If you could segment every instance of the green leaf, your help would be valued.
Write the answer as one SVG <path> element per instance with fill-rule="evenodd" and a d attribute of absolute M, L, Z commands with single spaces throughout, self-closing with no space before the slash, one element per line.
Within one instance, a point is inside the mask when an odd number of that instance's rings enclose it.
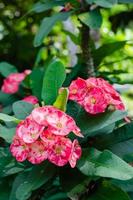
<path fill-rule="evenodd" d="M 3 179 L 5 180 L 1 179 L 0 182 L 0 200 L 8 200 L 9 198 L 10 190 L 9 183 L 8 179 Z"/>
<path fill-rule="evenodd" d="M 12 65 L 6 62 L 0 62 L 0 73 L 5 77 L 7 77 L 9 74 L 18 72 L 15 66 Z"/>
<path fill-rule="evenodd" d="M 92 136 L 101 134 L 106 133 L 106 134 L 112 132 L 114 128 L 114 123 L 124 118 L 127 114 L 126 112 L 118 111 L 119 110 L 112 112 L 106 112 L 101 114 L 95 115 L 97 116 L 90 115 L 84 111 L 82 110 L 76 117 L 76 119 L 77 123 L 80 128 L 82 132 L 85 136 Z"/>
<path fill-rule="evenodd" d="M 95 66 L 97 66 L 102 62 L 105 57 L 110 55 L 116 51 L 117 51 L 124 47 L 126 43 L 126 41 L 121 41 L 117 42 L 107 43 L 103 45 L 94 51 L 93 54 Z"/>
<path fill-rule="evenodd" d="M 46 11 L 51 9 L 56 6 L 60 6 L 64 4 L 66 2 L 64 1 L 58 0 L 60 1 L 55 1 L 43 2 L 45 3 L 41 2 L 37 2 L 37 3 L 33 5 L 32 10 L 31 8 L 30 12 L 34 12 L 38 13 Z"/>
<path fill-rule="evenodd" d="M 112 180 L 111 182 L 115 185 L 119 187 L 123 190 L 127 192 L 133 192 L 133 179 L 131 179 L 126 181 L 116 180 Z"/>
<path fill-rule="evenodd" d="M 0 177 L 4 177 L 9 176 L 13 174 L 19 173 L 19 172 L 23 171 L 24 168 L 22 164 L 16 162 L 16 161 L 12 156 L 7 148 L 2 148 L 1 146 L 0 151 Z"/>
<path fill-rule="evenodd" d="M 133 123 L 129 123 L 131 124 L 127 124 L 119 128 L 118 128 L 111 133 L 112 134 L 106 135 L 102 135 L 98 137 L 97 138 L 95 142 L 96 146 L 101 149 L 108 148 L 110 148 L 116 144 L 122 144 L 122 143 L 128 146 L 129 144 L 130 143 L 126 144 L 126 140 L 128 142 L 129 140 L 133 138 Z M 123 150 L 126 154 L 126 148 L 124 151 L 124 147 Z M 119 147 L 120 149 L 120 146 Z"/>
<path fill-rule="evenodd" d="M 55 173 L 55 167 L 49 163 L 45 161 L 45 163 L 37 166 L 34 166 L 28 173 L 28 171 L 18 175 L 15 180 L 13 184 L 12 191 L 9 200 L 24 200 L 28 199 L 31 195 L 32 191 L 37 189 L 41 187 L 42 185 L 46 183 L 51 179 L 52 179 Z"/>
<path fill-rule="evenodd" d="M 7 106 L 9 104 L 10 105 L 15 101 L 18 99 L 14 96 L 9 94 L 3 93 L 1 90 L 0 92 L 0 103 L 1 103 L 5 106 Z"/>
<path fill-rule="evenodd" d="M 15 134 L 15 128 L 8 128 L 4 126 L 3 127 L 0 123 L 0 137 L 2 137 L 6 142 L 11 143 L 12 141 L 12 139 Z"/>
<path fill-rule="evenodd" d="M 44 38 L 48 35 L 51 30 L 56 23 L 56 22 L 60 21 L 64 21 L 65 20 L 70 16 L 70 12 L 60 12 L 56 14 L 50 17 L 48 17 L 43 19 L 40 27 L 38 32 L 35 37 L 34 42 L 34 46 L 36 47 L 40 46 L 43 42 Z"/>
<path fill-rule="evenodd" d="M 94 9 L 96 10 L 93 10 L 88 13 L 89 12 L 83 13 L 78 16 L 81 21 L 92 29 L 97 29 L 101 27 L 102 21 L 102 17 L 100 11 L 98 9 Z"/>
<path fill-rule="evenodd" d="M 33 104 L 27 103 L 29 102 L 22 101 L 18 101 L 14 103 L 13 106 L 13 111 L 16 117 L 20 119 L 25 119 L 29 114 L 30 116 L 30 114 L 34 107 Z"/>
<path fill-rule="evenodd" d="M 61 92 L 58 96 L 54 104 L 53 103 L 54 107 L 55 107 L 65 112 L 66 111 L 66 107 L 68 99 L 69 91 L 67 88 L 63 88 Z"/>
<path fill-rule="evenodd" d="M 53 61 L 49 66 L 48 66 L 44 75 L 42 91 L 42 99 L 44 100 L 45 104 L 53 104 L 57 97 L 59 89 L 62 85 L 64 81 L 66 76 L 65 69 L 64 65 L 58 60 Z"/>
<path fill-rule="evenodd" d="M 41 99 L 41 94 L 42 86 L 43 76 L 43 72 L 39 69 L 34 69 L 30 75 L 30 80 L 31 78 L 30 85 L 30 86 L 32 90 L 33 95 L 35 95 L 40 101 Z"/>
<path fill-rule="evenodd" d="M 0 113 L 0 120 L 1 120 L 5 122 L 12 122 L 19 123 L 20 121 L 20 120 L 12 116 L 10 116 L 6 114 Z"/>
<path fill-rule="evenodd" d="M 123 191 L 118 187 L 113 185 L 109 182 L 107 181 L 103 181 L 98 187 L 95 192 L 96 193 L 93 193 L 90 197 L 89 195 L 89 200 L 130 200 L 129 196 L 128 195 L 128 194 Z M 88 200 L 88 198 L 83 198 L 83 200 Z"/>
<path fill-rule="evenodd" d="M 117 156 L 111 152 L 107 150 L 105 150 L 102 152 L 99 151 L 95 149 L 91 148 L 92 149 L 87 149 L 84 151 L 82 156 L 78 163 L 78 169 L 84 174 L 90 176 L 98 176 L 112 178 L 122 180 L 128 180 L 132 178 L 133 178 L 133 168 L 124 161 Z"/>

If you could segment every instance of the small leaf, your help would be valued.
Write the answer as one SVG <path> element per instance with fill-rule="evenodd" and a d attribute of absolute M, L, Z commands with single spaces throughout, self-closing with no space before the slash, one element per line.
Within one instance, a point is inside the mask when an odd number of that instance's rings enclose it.
<path fill-rule="evenodd" d="M 20 120 L 12 116 L 10 116 L 6 114 L 0 113 L 0 120 L 1 120 L 5 122 L 12 122 L 19 123 L 20 121 Z"/>
<path fill-rule="evenodd" d="M 113 7 L 114 5 L 117 4 L 117 0 L 86 0 L 86 1 L 89 4 L 95 3 L 97 5 L 101 6 L 101 7 L 110 8 Z M 130 1 L 130 0 L 127 1 Z M 131 1 L 133 1 L 131 0 Z"/>
<path fill-rule="evenodd" d="M 13 111 L 16 117 L 20 119 L 24 119 L 30 114 L 34 107 L 33 104 L 31 104 L 27 102 L 22 101 L 18 101 L 14 103 L 13 106 Z"/>
<path fill-rule="evenodd" d="M 102 152 L 99 151 L 95 149 L 91 148 L 92 149 L 87 149 L 84 151 L 82 156 L 78 163 L 78 169 L 84 174 L 90 176 L 98 176 L 112 178 L 122 180 L 128 180 L 132 178 L 133 178 L 133 168 L 128 164 L 117 156 L 111 152 L 107 150 L 105 150 Z"/>
<path fill-rule="evenodd" d="M 11 143 L 12 141 L 12 139 L 15 134 L 15 128 L 8 128 L 4 126 L 3 127 L 0 123 L 0 137 L 2 137 L 6 142 Z"/>
<path fill-rule="evenodd" d="M 10 74 L 12 73 L 16 73 L 17 71 L 16 67 L 6 62 L 0 62 L 0 73 L 5 77 L 6 77 Z"/>
<path fill-rule="evenodd" d="M 42 91 L 42 99 L 44 100 L 45 104 L 53 104 L 57 97 L 59 89 L 62 85 L 64 81 L 66 76 L 65 69 L 64 65 L 58 60 L 53 61 L 49 66 L 48 66 L 46 71 L 44 75 Z"/>
<path fill-rule="evenodd" d="M 56 23 L 56 22 L 60 21 L 64 21 L 65 20 L 70 16 L 70 12 L 60 12 L 50 17 L 44 18 L 41 24 L 38 32 L 35 37 L 34 42 L 34 46 L 37 47 L 41 45 L 44 39 L 49 33 L 53 27 Z"/>
<path fill-rule="evenodd" d="M 92 29 L 97 29 L 101 27 L 102 21 L 102 17 L 100 11 L 98 9 L 94 9 L 96 10 L 93 10 L 88 13 L 89 12 L 81 14 L 80 13 L 79 18 L 81 21 Z"/>
<path fill-rule="evenodd" d="M 66 107 L 68 99 L 68 96 L 69 92 L 67 88 L 63 88 L 61 91 L 61 92 L 58 96 L 54 104 L 53 103 L 54 107 L 55 107 L 65 112 L 66 111 Z"/>

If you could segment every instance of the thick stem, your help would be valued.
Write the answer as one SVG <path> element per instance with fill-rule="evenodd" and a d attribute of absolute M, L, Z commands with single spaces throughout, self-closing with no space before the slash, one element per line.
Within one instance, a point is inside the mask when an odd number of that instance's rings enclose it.
<path fill-rule="evenodd" d="M 83 72 L 84 79 L 85 78 L 87 78 L 91 76 L 95 76 L 95 71 L 93 59 L 91 49 L 90 43 L 91 41 L 90 35 L 90 31 L 89 27 L 82 23 L 81 32 L 81 42 L 82 56 L 82 60 L 84 68 L 82 68 Z"/>

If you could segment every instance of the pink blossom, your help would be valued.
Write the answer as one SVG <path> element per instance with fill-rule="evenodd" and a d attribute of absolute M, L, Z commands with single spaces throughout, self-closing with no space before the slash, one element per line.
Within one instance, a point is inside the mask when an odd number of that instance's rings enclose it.
<path fill-rule="evenodd" d="M 80 130 L 77 126 L 73 118 L 68 115 L 62 111 L 59 110 L 53 107 L 51 111 L 52 111 L 51 114 L 47 116 L 47 121 L 49 126 L 49 130 L 54 134 L 56 135 L 65 136 L 69 134 L 71 132 L 72 132 L 76 135 L 80 137 L 83 137 L 81 133 L 80 134 Z"/>
<path fill-rule="evenodd" d="M 13 94 L 17 92 L 19 88 L 19 86 L 20 84 L 31 71 L 27 70 L 23 71 L 25 72 L 19 73 L 12 73 L 7 77 L 4 79 L 3 84 L 1 88 L 1 89 L 4 93 Z"/>
<path fill-rule="evenodd" d="M 72 81 L 71 85 L 69 87 L 69 99 L 76 101 L 81 101 L 83 100 L 85 96 L 88 91 L 87 85 L 85 80 L 81 78 L 77 78 L 76 80 Z"/>
<path fill-rule="evenodd" d="M 24 98 L 23 97 L 23 101 L 33 104 L 37 104 L 38 102 L 38 101 L 37 97 L 31 95 L 29 96 L 28 96 Z"/>
<path fill-rule="evenodd" d="M 114 109 L 121 110 L 125 110 L 125 107 L 121 99 L 119 94 L 113 87 L 113 86 L 106 81 L 104 79 L 100 78 L 91 77 L 86 80 L 78 78 L 77 80 L 73 81 L 69 87 L 69 94 L 70 92 L 69 99 L 70 99 L 75 101 L 83 107 L 87 112 L 91 114 L 95 114 L 105 112 L 106 108 L 112 106 L 114 106 Z"/>
<path fill-rule="evenodd" d="M 43 141 L 47 144 L 48 147 L 52 147 L 50 146 L 53 145 L 55 142 L 57 136 L 55 135 L 47 129 L 43 131 L 40 135 L 40 137 L 42 140 Z"/>
<path fill-rule="evenodd" d="M 105 93 L 99 88 L 93 88 L 89 93 L 89 95 L 85 97 L 83 105 L 86 111 L 92 114 L 95 114 L 104 112 L 106 108 L 108 105 L 108 99 Z"/>
<path fill-rule="evenodd" d="M 20 122 L 20 123 L 17 128 L 16 133 L 25 143 L 32 143 L 36 141 L 39 137 L 44 128 L 45 127 L 41 126 L 34 121 L 30 115 L 29 117 L 27 117 L 24 121 Z"/>
<path fill-rule="evenodd" d="M 82 150 L 79 144 L 77 139 L 76 138 L 73 142 L 71 152 L 69 159 L 69 160 L 70 165 L 73 169 L 76 165 L 77 160 L 81 157 L 82 151 Z"/>
<path fill-rule="evenodd" d="M 13 82 L 8 79 L 5 79 L 1 88 L 2 92 L 9 94 L 13 94 L 17 92 L 19 88 L 19 84 L 17 82 Z"/>
<path fill-rule="evenodd" d="M 31 74 L 32 71 L 28 69 L 27 69 L 23 72 L 27 75 Z"/>
<path fill-rule="evenodd" d="M 53 145 L 49 150 L 48 153 L 48 160 L 58 166 L 63 166 L 67 164 L 71 153 L 72 143 L 70 139 L 63 137 L 56 137 L 55 143 Z"/>
<path fill-rule="evenodd" d="M 38 107 L 33 110 L 31 114 L 33 119 L 39 124 L 45 126 L 47 126 L 48 125 L 47 120 L 48 115 L 52 114 L 51 113 L 51 109 L 54 107 L 50 106 L 44 106 L 42 107 Z"/>
<path fill-rule="evenodd" d="M 30 144 L 29 145 L 29 151 L 28 158 L 27 158 L 29 162 L 31 162 L 33 164 L 39 164 L 45 160 L 46 160 L 48 155 L 47 154 L 47 146 L 44 142 L 40 141 L 35 141 L 34 143 Z"/>
<path fill-rule="evenodd" d="M 26 160 L 27 157 L 29 152 L 29 148 L 28 145 L 25 144 L 20 138 L 15 135 L 15 136 L 12 143 L 10 147 L 10 150 L 12 154 L 16 159 L 18 162 L 24 162 L 22 161 Z"/>

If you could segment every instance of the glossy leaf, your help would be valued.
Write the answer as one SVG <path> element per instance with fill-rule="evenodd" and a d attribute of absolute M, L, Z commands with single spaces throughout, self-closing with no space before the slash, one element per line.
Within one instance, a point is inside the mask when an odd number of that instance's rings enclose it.
<path fill-rule="evenodd" d="M 27 102 L 22 101 L 18 101 L 14 103 L 13 106 L 13 111 L 16 117 L 20 119 L 24 119 L 30 114 L 34 107 L 33 104 L 31 104 Z"/>
<path fill-rule="evenodd" d="M 19 123 L 20 120 L 12 116 L 6 115 L 8 114 L 0 113 L 0 120 L 1 120 L 5 122 L 12 122 Z"/>
<path fill-rule="evenodd" d="M 15 128 L 8 128 L 4 126 L 3 127 L 0 123 L 0 137 L 2 137 L 6 142 L 11 143 L 12 141 L 12 139 L 15 134 Z"/>
<path fill-rule="evenodd" d="M 66 76 L 65 69 L 64 65 L 58 60 L 53 61 L 49 66 L 48 66 L 46 71 L 44 75 L 42 91 L 42 99 L 44 100 L 45 104 L 53 104 L 55 101 L 57 97 L 59 89 L 62 85 L 64 81 Z"/>
<path fill-rule="evenodd" d="M 99 10 L 93 10 L 88 13 L 87 11 L 87 13 L 83 13 L 79 15 L 79 18 L 81 21 L 82 22 L 88 26 L 92 29 L 97 29 L 101 27 L 102 21 L 102 17 Z"/>
<path fill-rule="evenodd" d="M 93 149 L 86 149 L 83 154 L 81 158 L 78 163 L 78 169 L 84 174 L 90 176 L 98 176 L 112 178 L 122 180 L 128 180 L 132 178 L 133 178 L 133 169 L 132 167 L 117 156 L 111 152 L 107 150 L 105 150 L 102 152 L 92 148 Z"/>

